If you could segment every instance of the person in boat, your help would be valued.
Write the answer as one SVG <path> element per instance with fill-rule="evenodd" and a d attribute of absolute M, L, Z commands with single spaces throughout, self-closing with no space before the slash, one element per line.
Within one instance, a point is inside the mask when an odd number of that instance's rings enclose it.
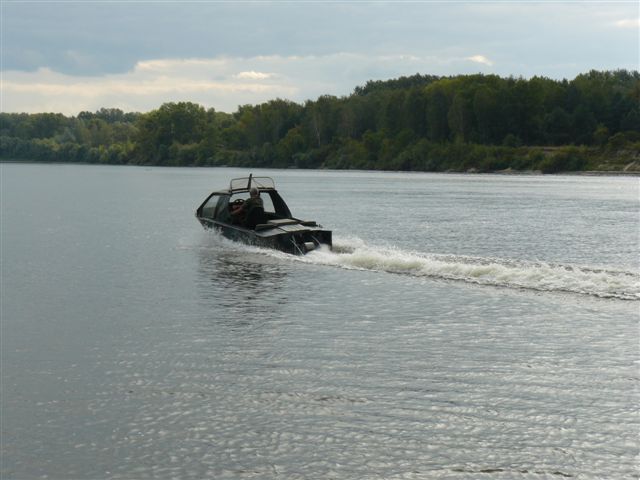
<path fill-rule="evenodd" d="M 233 207 L 231 214 L 234 221 L 234 223 L 245 224 L 246 222 L 246 218 L 250 210 L 257 207 L 264 208 L 263 200 L 260 196 L 258 189 L 253 186 L 250 190 L 250 197 L 241 204 Z"/>

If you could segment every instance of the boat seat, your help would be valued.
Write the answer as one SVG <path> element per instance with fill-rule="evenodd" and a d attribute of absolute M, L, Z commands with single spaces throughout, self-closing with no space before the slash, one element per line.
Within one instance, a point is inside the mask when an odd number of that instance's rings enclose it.
<path fill-rule="evenodd" d="M 251 207 L 247 214 L 245 221 L 245 227 L 251 229 L 255 229 L 258 224 L 264 224 L 267 220 L 263 207 L 257 206 L 253 206 L 255 207 Z"/>
<path fill-rule="evenodd" d="M 298 224 L 299 223 L 297 220 L 288 218 L 285 218 L 281 219 L 272 219 L 268 221 L 269 224 L 277 226 L 288 225 Z"/>
<path fill-rule="evenodd" d="M 255 227 L 255 231 L 261 231 L 270 229 L 274 228 L 274 225 L 270 224 L 257 224 Z"/>

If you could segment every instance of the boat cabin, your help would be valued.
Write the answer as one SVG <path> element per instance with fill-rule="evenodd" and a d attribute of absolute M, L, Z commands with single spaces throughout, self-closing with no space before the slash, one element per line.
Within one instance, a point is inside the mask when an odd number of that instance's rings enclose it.
<path fill-rule="evenodd" d="M 242 220 L 244 224 L 239 226 L 255 230 L 256 225 L 265 224 L 271 221 L 291 218 L 291 213 L 285 202 L 276 190 L 274 182 L 270 177 L 251 177 L 231 180 L 229 190 L 213 192 L 204 202 L 197 213 L 199 217 L 209 219 L 228 224 L 237 224 L 240 220 L 232 214 L 234 207 L 240 206 L 249 199 L 251 188 L 257 188 L 264 208 L 254 207 L 248 211 Z"/>

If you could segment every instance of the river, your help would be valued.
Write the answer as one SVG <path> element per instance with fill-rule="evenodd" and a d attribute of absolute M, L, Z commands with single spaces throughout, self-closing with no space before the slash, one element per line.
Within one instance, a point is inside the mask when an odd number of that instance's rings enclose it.
<path fill-rule="evenodd" d="M 177 168 L 18 164 L 1 163 L 1 389 L 2 479 L 170 479 L 237 478 L 336 479 L 373 478 L 459 479 L 638 478 L 640 346 L 639 183 L 637 177 L 523 176 L 252 169 L 253 174 L 272 176 L 295 216 L 317 221 L 334 234 L 334 249 L 298 257 L 234 243 L 201 228 L 193 213 L 209 192 L 250 171 L 227 168 Z"/>

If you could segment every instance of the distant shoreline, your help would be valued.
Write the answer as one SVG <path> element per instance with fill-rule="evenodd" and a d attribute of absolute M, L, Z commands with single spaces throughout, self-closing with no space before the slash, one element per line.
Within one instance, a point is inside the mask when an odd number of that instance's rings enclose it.
<path fill-rule="evenodd" d="M 544 173 L 540 171 L 503 171 L 487 172 L 485 173 L 504 175 L 539 175 L 543 176 L 546 175 L 564 175 L 587 176 L 640 176 L 640 171 L 620 171 L 616 170 L 612 171 L 599 171 L 595 170 L 587 171 L 571 171 L 548 173 Z M 463 172 L 466 173 L 475 174 L 481 172 Z"/>
<path fill-rule="evenodd" d="M 462 172 L 454 171 L 444 171 L 400 170 L 343 169 L 327 168 L 290 168 L 250 167 L 224 166 L 195 166 L 147 165 L 125 164 L 120 165 L 112 164 L 104 164 L 81 162 L 46 162 L 16 159 L 12 160 L 0 159 L 0 164 L 60 165 L 75 165 L 96 166 L 100 167 L 105 166 L 111 166 L 147 168 L 200 168 L 204 169 L 223 168 L 245 169 L 290 170 L 329 171 L 362 172 L 423 173 L 453 175 L 491 175 L 514 176 L 588 176 L 596 177 L 619 176 L 640 177 L 640 171 L 592 171 L 564 171 L 549 173 L 545 173 L 538 170 L 501 170 L 485 172 L 473 171 L 466 171 Z"/>

